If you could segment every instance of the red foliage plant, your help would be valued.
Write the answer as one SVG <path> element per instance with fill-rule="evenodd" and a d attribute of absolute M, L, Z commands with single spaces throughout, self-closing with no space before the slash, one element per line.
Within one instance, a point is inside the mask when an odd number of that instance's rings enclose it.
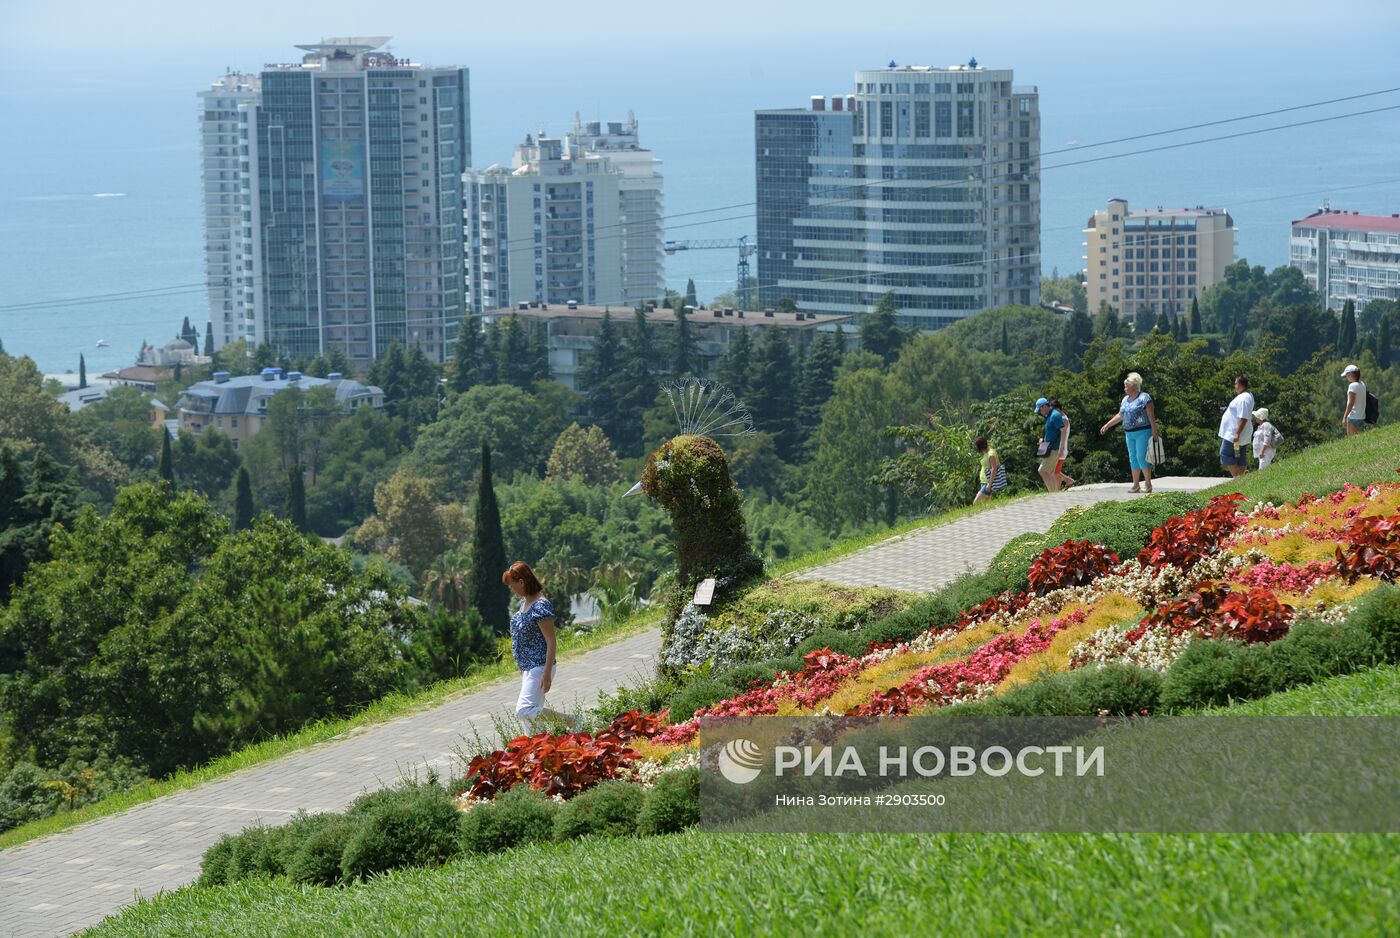
<path fill-rule="evenodd" d="M 1032 563 L 1028 576 L 1029 586 L 1034 593 L 1043 595 L 1058 589 L 1087 585 L 1099 577 L 1109 573 L 1119 562 L 1118 555 L 1102 545 L 1095 544 L 1087 540 L 1071 540 L 1042 552 Z"/>
<path fill-rule="evenodd" d="M 1227 585 L 1204 583 L 1181 599 L 1160 606 L 1138 626 L 1124 634 L 1128 641 L 1137 641 L 1151 627 L 1165 627 L 1172 636 L 1190 632 L 1210 638 L 1228 637 L 1247 642 L 1271 641 L 1285 635 L 1295 611 L 1292 606 L 1283 603 L 1268 589 L 1256 588 L 1245 591 L 1231 591 Z"/>
<path fill-rule="evenodd" d="M 1208 556 L 1232 533 L 1244 523 L 1245 518 L 1238 510 L 1238 505 L 1245 497 L 1238 493 L 1216 496 L 1207 506 L 1168 520 L 1153 531 L 1147 545 L 1138 555 L 1138 559 L 1143 565 L 1160 566 L 1171 565 L 1185 570 Z"/>
<path fill-rule="evenodd" d="M 1393 583 L 1400 574 L 1400 513 L 1384 518 L 1373 516 L 1360 518 L 1351 523 L 1343 533 L 1347 548 L 1337 547 L 1336 560 L 1339 572 L 1351 582 L 1364 575 L 1377 577 Z"/>
<path fill-rule="evenodd" d="M 660 715 L 645 715 L 633 710 L 618 717 L 599 734 L 573 733 L 558 735 L 547 733 L 518 737 L 509 741 L 504 749 L 474 757 L 468 765 L 469 795 L 489 799 L 519 784 L 527 784 L 548 794 L 568 798 L 601 782 L 616 777 L 619 770 L 639 757 L 628 745 L 628 741 L 639 736 L 649 738 L 660 730 L 664 717 Z"/>

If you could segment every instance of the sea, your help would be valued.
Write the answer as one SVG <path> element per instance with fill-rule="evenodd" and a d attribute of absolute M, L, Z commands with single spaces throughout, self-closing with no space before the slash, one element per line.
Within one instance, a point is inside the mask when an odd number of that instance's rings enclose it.
<path fill-rule="evenodd" d="M 893 28 L 883 37 L 796 39 L 735 35 L 731 42 L 692 48 L 678 35 L 645 42 L 505 46 L 485 40 L 397 37 L 391 50 L 426 64 L 460 64 L 470 67 L 474 164 L 507 163 L 526 132 L 563 133 L 574 119 L 620 121 L 635 112 L 644 142 L 663 162 L 668 239 L 730 239 L 755 234 L 753 110 L 807 106 L 811 96 L 850 93 L 854 69 L 888 63 L 946 65 L 977 59 L 986 67 L 1014 67 L 1017 84 L 1038 86 L 1042 121 L 1042 272 L 1067 274 L 1082 268 L 1082 229 L 1089 214 L 1115 196 L 1137 205 L 1222 205 L 1238 225 L 1237 256 L 1270 267 L 1286 262 L 1289 224 L 1323 204 L 1366 213 L 1400 213 L 1400 109 L 1184 146 L 1179 144 L 1400 104 L 1400 91 L 1244 120 L 1246 115 L 1400 87 L 1400 63 L 1387 30 L 1349 29 L 1338 39 L 1280 25 L 1223 33 L 1202 24 L 1130 36 L 1073 28 L 1031 36 L 1008 27 L 963 35 Z M 132 363 L 143 341 L 160 344 L 174 337 L 184 317 L 204 328 L 200 176 L 196 93 L 229 67 L 248 70 L 297 57 L 294 35 L 234 48 L 212 42 L 146 49 L 125 45 L 49 51 L 11 47 L 0 61 L 0 313 L 0 340 L 9 353 L 30 355 L 46 373 L 76 372 L 81 353 L 91 375 Z M 693 278 L 702 300 L 734 287 L 737 252 L 728 248 L 680 253 L 667 259 L 667 281 L 679 291 Z"/>

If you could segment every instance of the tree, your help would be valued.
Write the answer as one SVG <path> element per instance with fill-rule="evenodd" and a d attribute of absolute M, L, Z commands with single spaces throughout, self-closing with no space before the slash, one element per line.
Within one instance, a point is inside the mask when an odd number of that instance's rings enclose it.
<path fill-rule="evenodd" d="M 1001 325 L 1001 343 L 1000 348 L 1003 355 L 1009 356 L 1012 354 L 1011 349 L 1008 324 L 1004 319 Z"/>
<path fill-rule="evenodd" d="M 35 452 L 26 471 L 9 445 L 0 442 L 0 603 L 4 602 L 30 566 L 48 560 L 50 538 L 55 526 L 70 524 L 76 513 L 78 489 L 72 478 L 72 470 L 58 464 L 41 449 Z M 14 670 L 4 662 L 4 652 L 0 649 L 0 672 Z"/>
<path fill-rule="evenodd" d="M 1085 350 L 1094 338 L 1094 323 L 1086 313 L 1076 309 L 1069 317 L 1065 327 L 1061 356 L 1061 362 L 1065 368 L 1077 368 Z"/>
<path fill-rule="evenodd" d="M 552 376 L 550 361 L 548 331 L 547 324 L 543 321 L 537 321 L 529 331 L 529 352 L 535 381 L 546 381 L 551 380 Z"/>
<path fill-rule="evenodd" d="M 1172 330 L 1171 320 L 1168 314 L 1165 310 L 1160 310 L 1157 315 L 1154 327 L 1160 334 L 1171 334 Z"/>
<path fill-rule="evenodd" d="M 1383 369 L 1387 369 L 1391 366 L 1394 342 L 1394 326 L 1397 314 L 1389 314 L 1380 319 L 1378 333 L 1378 348 L 1376 357 L 1378 366 Z"/>
<path fill-rule="evenodd" d="M 1336 347 L 1338 355 L 1344 357 L 1350 357 L 1356 351 L 1357 341 L 1357 326 L 1354 300 L 1348 299 L 1344 303 L 1336 340 Z"/>
<path fill-rule="evenodd" d="M 212 321 L 207 321 L 205 335 L 203 352 L 204 356 L 212 357 L 214 353 L 214 338 L 213 334 Z"/>
<path fill-rule="evenodd" d="M 500 361 L 498 372 L 503 382 L 524 389 L 529 389 L 537 378 L 530 350 L 529 340 L 519 317 L 513 314 L 507 318 L 501 329 L 500 342 Z"/>
<path fill-rule="evenodd" d="M 633 456 L 640 455 L 643 435 L 643 415 L 656 397 L 657 389 L 652 372 L 652 363 L 656 360 L 651 327 L 644 310 L 638 309 L 627 332 L 619 372 L 620 382 L 617 386 L 620 409 L 617 425 L 608 435 L 617 447 L 620 454 Z"/>
<path fill-rule="evenodd" d="M 1116 338 L 1126 337 L 1127 330 L 1126 325 L 1111 305 L 1106 301 L 1101 301 L 1100 306 L 1095 316 L 1093 329 L 1095 338 L 1110 341 Z"/>
<path fill-rule="evenodd" d="M 799 422 L 806 446 L 814 444 L 816 431 L 820 424 L 821 409 L 832 394 L 841 358 L 840 341 L 840 331 L 820 333 L 811 343 L 811 348 L 800 376 L 801 400 L 799 407 Z"/>
<path fill-rule="evenodd" d="M 163 481 L 173 486 L 175 482 L 170 436 L 168 432 L 161 434 L 162 443 L 158 474 Z"/>
<path fill-rule="evenodd" d="M 213 499 L 227 490 L 240 463 L 239 454 L 232 441 L 226 434 L 214 429 L 206 429 L 198 438 L 183 429 L 172 447 L 173 469 L 183 486 Z"/>
<path fill-rule="evenodd" d="M 611 439 L 617 431 L 622 418 L 617 390 L 618 375 L 622 357 L 622 345 L 610 312 L 605 310 L 598 333 L 585 359 L 580 379 L 580 388 L 584 396 L 586 410 L 591 420 Z"/>
<path fill-rule="evenodd" d="M 234 509 L 233 529 L 237 531 L 251 529 L 255 516 L 255 509 L 250 478 L 246 468 L 240 466 L 237 473 Z"/>
<path fill-rule="evenodd" d="M 500 369 L 501 330 L 498 318 L 492 322 L 484 331 L 480 356 L 481 367 L 480 378 L 480 383 L 490 385 L 501 383 L 504 379 Z"/>
<path fill-rule="evenodd" d="M 420 583 L 435 560 L 458 544 L 467 535 L 467 522 L 459 503 L 444 504 L 435 494 L 432 481 L 400 468 L 390 479 L 375 487 L 374 512 L 352 535 L 351 539 L 361 549 L 384 556 L 405 566 Z"/>
<path fill-rule="evenodd" d="M 299 531 L 306 530 L 306 500 L 304 470 L 301 465 L 294 465 L 289 469 L 287 502 L 284 508 L 284 514 L 293 527 Z"/>
<path fill-rule="evenodd" d="M 885 460 L 873 479 L 875 483 L 896 488 L 908 497 L 924 504 L 928 512 L 937 513 L 968 503 L 975 492 L 978 458 L 972 444 L 976 435 L 971 428 L 934 419 L 927 426 L 911 425 L 886 429 L 889 435 L 899 440 L 904 449 L 899 455 Z"/>
<path fill-rule="evenodd" d="M 495 636 L 485 626 L 479 613 L 474 609 L 467 610 L 465 614 L 457 614 L 448 609 L 439 607 L 428 611 L 421 626 L 414 632 L 410 646 L 412 661 L 421 674 L 429 680 L 448 680 L 461 676 L 476 662 L 490 658 L 495 653 Z"/>
<path fill-rule="evenodd" d="M 494 634 L 505 635 L 509 628 L 509 593 L 501 578 L 508 565 L 502 532 L 500 513 L 491 476 L 491 449 L 484 441 L 481 446 L 481 467 L 478 479 L 478 491 L 474 521 L 472 554 L 474 563 L 466 598 L 469 609 L 475 609 L 480 615 L 483 622 Z"/>
<path fill-rule="evenodd" d="M 177 360 L 174 365 L 172 376 L 173 381 L 178 387 L 183 380 L 183 366 L 181 361 Z"/>
<path fill-rule="evenodd" d="M 573 479 L 588 485 L 605 485 L 617 480 L 618 473 L 617 457 L 604 433 L 596 425 L 584 429 L 575 421 L 561 433 L 556 440 L 546 466 L 546 480 Z"/>
<path fill-rule="evenodd" d="M 463 393 L 481 382 L 481 355 L 483 342 L 481 332 L 480 317 L 468 313 L 458 331 L 453 350 L 453 357 L 447 368 L 448 388 L 455 393 Z"/>
<path fill-rule="evenodd" d="M 789 461 L 796 456 L 801 440 L 798 419 L 798 386 L 792 351 L 784 330 L 776 326 L 766 328 L 754 363 L 750 407 L 756 429 L 771 434 L 780 457 Z"/>
<path fill-rule="evenodd" d="M 85 359 L 84 355 L 80 352 L 79 375 L 79 389 L 86 389 L 88 386 Z"/>
<path fill-rule="evenodd" d="M 736 326 L 730 330 L 730 337 L 724 357 L 721 361 L 718 371 L 718 381 L 741 400 L 747 400 L 749 396 L 752 364 L 752 342 L 749 329 L 744 326 Z"/>
<path fill-rule="evenodd" d="M 684 304 L 693 308 L 698 308 L 699 306 L 695 281 L 688 278 L 684 296 Z"/>
<path fill-rule="evenodd" d="M 874 308 L 861 317 L 860 328 L 862 348 L 879 356 L 888 364 L 894 361 L 906 338 L 905 333 L 897 326 L 896 315 L 898 310 L 893 292 L 884 294 Z"/>
<path fill-rule="evenodd" d="M 1203 333 L 1203 327 L 1198 297 L 1193 297 L 1190 309 L 1190 333 L 1193 335 L 1199 335 Z"/>
<path fill-rule="evenodd" d="M 833 396 L 823 409 L 816 449 L 809 472 L 808 488 L 813 512 L 829 531 L 837 532 L 845 525 L 862 525 L 885 516 L 888 503 L 886 493 L 871 482 L 884 459 L 898 454 L 895 442 L 884 433 L 884 428 L 908 422 L 915 412 L 903 386 L 873 369 L 844 373 L 837 379 Z"/>
<path fill-rule="evenodd" d="M 1087 292 L 1082 272 L 1066 277 L 1060 277 L 1056 268 L 1048 278 L 1042 277 L 1040 283 L 1040 294 L 1042 302 L 1048 302 L 1068 306 L 1077 311 L 1087 312 Z"/>
<path fill-rule="evenodd" d="M 694 339 L 688 316 L 683 310 L 678 309 L 675 313 L 676 325 L 671 337 L 672 341 L 670 353 L 671 371 L 675 377 L 681 378 L 698 374 L 699 366 Z"/>

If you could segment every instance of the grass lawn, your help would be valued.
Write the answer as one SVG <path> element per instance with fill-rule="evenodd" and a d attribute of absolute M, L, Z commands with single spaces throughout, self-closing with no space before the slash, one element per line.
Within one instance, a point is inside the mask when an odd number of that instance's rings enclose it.
<path fill-rule="evenodd" d="M 100 936 L 316 934 L 358 935 L 571 934 L 755 935 L 791 931 L 820 935 L 904 935 L 926 930 L 941 934 L 1382 935 L 1400 932 L 1400 835 L 711 835 L 693 831 L 679 836 L 544 845 L 450 864 L 442 868 L 399 871 L 361 886 L 327 890 L 260 881 L 207 890 L 188 889 L 129 908 L 92 932 Z M 1400 713 L 1400 668 L 1387 666 L 1217 712 L 1248 714 Z"/>
<path fill-rule="evenodd" d="M 1317 494 L 1338 489 L 1343 482 L 1366 483 L 1377 481 L 1400 481 L 1396 473 L 1400 465 L 1400 422 L 1373 429 L 1353 437 L 1345 437 L 1279 459 L 1267 469 L 1252 471 L 1207 490 L 1202 494 L 1209 496 L 1230 492 L 1240 492 L 1252 500 L 1267 500 L 1276 504 L 1295 500 L 1306 491 Z"/>
<path fill-rule="evenodd" d="M 24 824 L 0 834 L 0 849 L 11 847 L 131 808 L 159 797 L 196 786 L 238 771 L 333 739 L 355 728 L 392 720 L 419 710 L 432 708 L 491 682 L 517 674 L 513 662 L 493 662 L 476 665 L 464 676 L 439 683 L 412 694 L 397 693 L 386 696 L 353 714 L 342 718 L 319 721 L 287 735 L 273 737 L 194 768 L 182 770 L 169 778 L 150 782 L 83 807 Z M 644 609 L 629 619 L 614 626 L 600 626 L 582 635 L 562 635 L 560 646 L 561 660 L 566 660 L 654 626 L 656 611 Z"/>

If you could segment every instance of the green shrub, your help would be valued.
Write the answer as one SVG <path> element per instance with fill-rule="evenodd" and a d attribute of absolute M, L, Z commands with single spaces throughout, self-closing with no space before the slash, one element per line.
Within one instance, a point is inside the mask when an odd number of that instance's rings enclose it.
<path fill-rule="evenodd" d="M 201 860 L 201 874 L 195 883 L 199 886 L 214 886 L 229 882 L 228 871 L 235 841 L 238 835 L 224 835 L 205 851 Z"/>
<path fill-rule="evenodd" d="M 357 831 L 358 825 L 356 821 L 339 814 L 317 814 L 299 818 L 290 824 L 282 851 L 284 872 L 292 882 L 326 886 L 336 885 L 342 877 L 341 861 L 347 844 Z"/>
<path fill-rule="evenodd" d="M 496 852 L 529 843 L 547 841 L 553 837 L 554 819 L 559 809 L 558 804 L 540 792 L 525 786 L 518 786 L 503 793 L 490 802 L 472 807 L 463 817 L 460 824 L 459 839 L 463 852 L 483 854 Z"/>
<path fill-rule="evenodd" d="M 1283 638 L 1261 649 L 1266 684 L 1258 689 L 1263 693 L 1273 693 L 1290 687 L 1360 670 L 1376 663 L 1380 656 L 1378 642 L 1366 625 L 1353 619 L 1340 624 L 1307 621 L 1295 624 Z"/>
<path fill-rule="evenodd" d="M 1015 687 L 999 695 L 946 708 L 950 715 L 1001 716 L 1094 716 L 1106 710 L 1113 715 L 1129 715 L 1156 708 L 1162 680 L 1154 671 L 1130 665 L 1109 664 L 1053 674 Z"/>
<path fill-rule="evenodd" d="M 775 676 L 778 669 L 774 664 L 778 659 L 771 659 L 768 661 L 754 662 L 737 665 L 725 671 L 717 678 L 718 682 L 726 686 L 731 696 L 743 693 L 751 689 L 751 685 L 754 680 L 771 681 Z"/>
<path fill-rule="evenodd" d="M 867 643 L 857 633 L 832 629 L 821 629 L 798 645 L 797 654 L 802 657 L 811 652 L 824 648 L 846 655 L 858 656 L 863 653 Z"/>
<path fill-rule="evenodd" d="M 50 816 L 58 811 L 64 800 L 58 791 L 46 785 L 52 775 L 30 762 L 21 762 L 12 766 L 0 782 L 0 832 L 7 830 L 30 821 Z"/>
<path fill-rule="evenodd" d="M 664 773 L 648 793 L 637 818 L 637 832 L 642 835 L 658 835 L 678 832 L 699 822 L 699 767 Z"/>
<path fill-rule="evenodd" d="M 648 793 L 641 786 L 620 780 L 603 783 L 572 798 L 561 807 L 555 818 L 554 835 L 556 840 L 569 840 L 592 834 L 611 837 L 630 836 L 637 832 L 639 814 Z"/>
<path fill-rule="evenodd" d="M 1167 712 L 1177 712 L 1205 707 L 1226 705 L 1233 700 L 1248 699 L 1267 691 L 1269 680 L 1263 669 L 1262 646 L 1247 646 L 1231 640 L 1192 641 L 1163 676 L 1160 705 Z"/>
<path fill-rule="evenodd" d="M 1375 638 L 1379 653 L 1386 662 L 1400 663 L 1400 588 L 1393 585 L 1382 585 L 1364 596 L 1358 603 L 1350 621 L 1367 630 Z"/>
<path fill-rule="evenodd" d="M 363 879 L 373 874 L 401 867 L 437 865 L 457 853 L 460 814 L 451 796 L 438 784 L 389 789 L 395 797 L 377 803 L 365 813 L 347 842 L 341 860 L 341 874 L 347 880 Z"/>
<path fill-rule="evenodd" d="M 1201 506 L 1204 499 L 1193 493 L 1161 493 L 1149 498 L 1118 502 L 1103 502 L 1084 509 L 1071 509 L 1053 524 L 1044 536 L 1044 547 L 1056 546 L 1068 540 L 1086 540 L 1108 547 L 1124 559 L 1134 555 L 1146 545 L 1152 530 L 1171 517 L 1182 515 Z"/>
<path fill-rule="evenodd" d="M 222 857 L 222 877 L 218 882 L 231 883 L 250 878 L 281 875 L 284 871 L 281 858 L 282 843 L 286 835 L 286 827 L 254 826 L 228 838 L 227 854 Z M 220 864 L 220 860 L 216 855 L 215 862 L 216 876 Z M 209 851 L 214 851 L 220 846 L 217 842 Z"/>
<path fill-rule="evenodd" d="M 633 687 L 619 687 L 613 694 L 601 693 L 594 711 L 603 723 L 607 723 L 624 713 L 635 710 L 645 713 L 657 712 L 665 706 L 667 700 L 678 690 L 680 685 L 674 678 L 662 676 Z"/>
<path fill-rule="evenodd" d="M 674 723 L 683 722 L 693 717 L 695 711 L 731 697 L 732 693 L 729 687 L 715 679 L 707 677 L 699 677 L 675 693 L 668 702 L 670 720 Z"/>

